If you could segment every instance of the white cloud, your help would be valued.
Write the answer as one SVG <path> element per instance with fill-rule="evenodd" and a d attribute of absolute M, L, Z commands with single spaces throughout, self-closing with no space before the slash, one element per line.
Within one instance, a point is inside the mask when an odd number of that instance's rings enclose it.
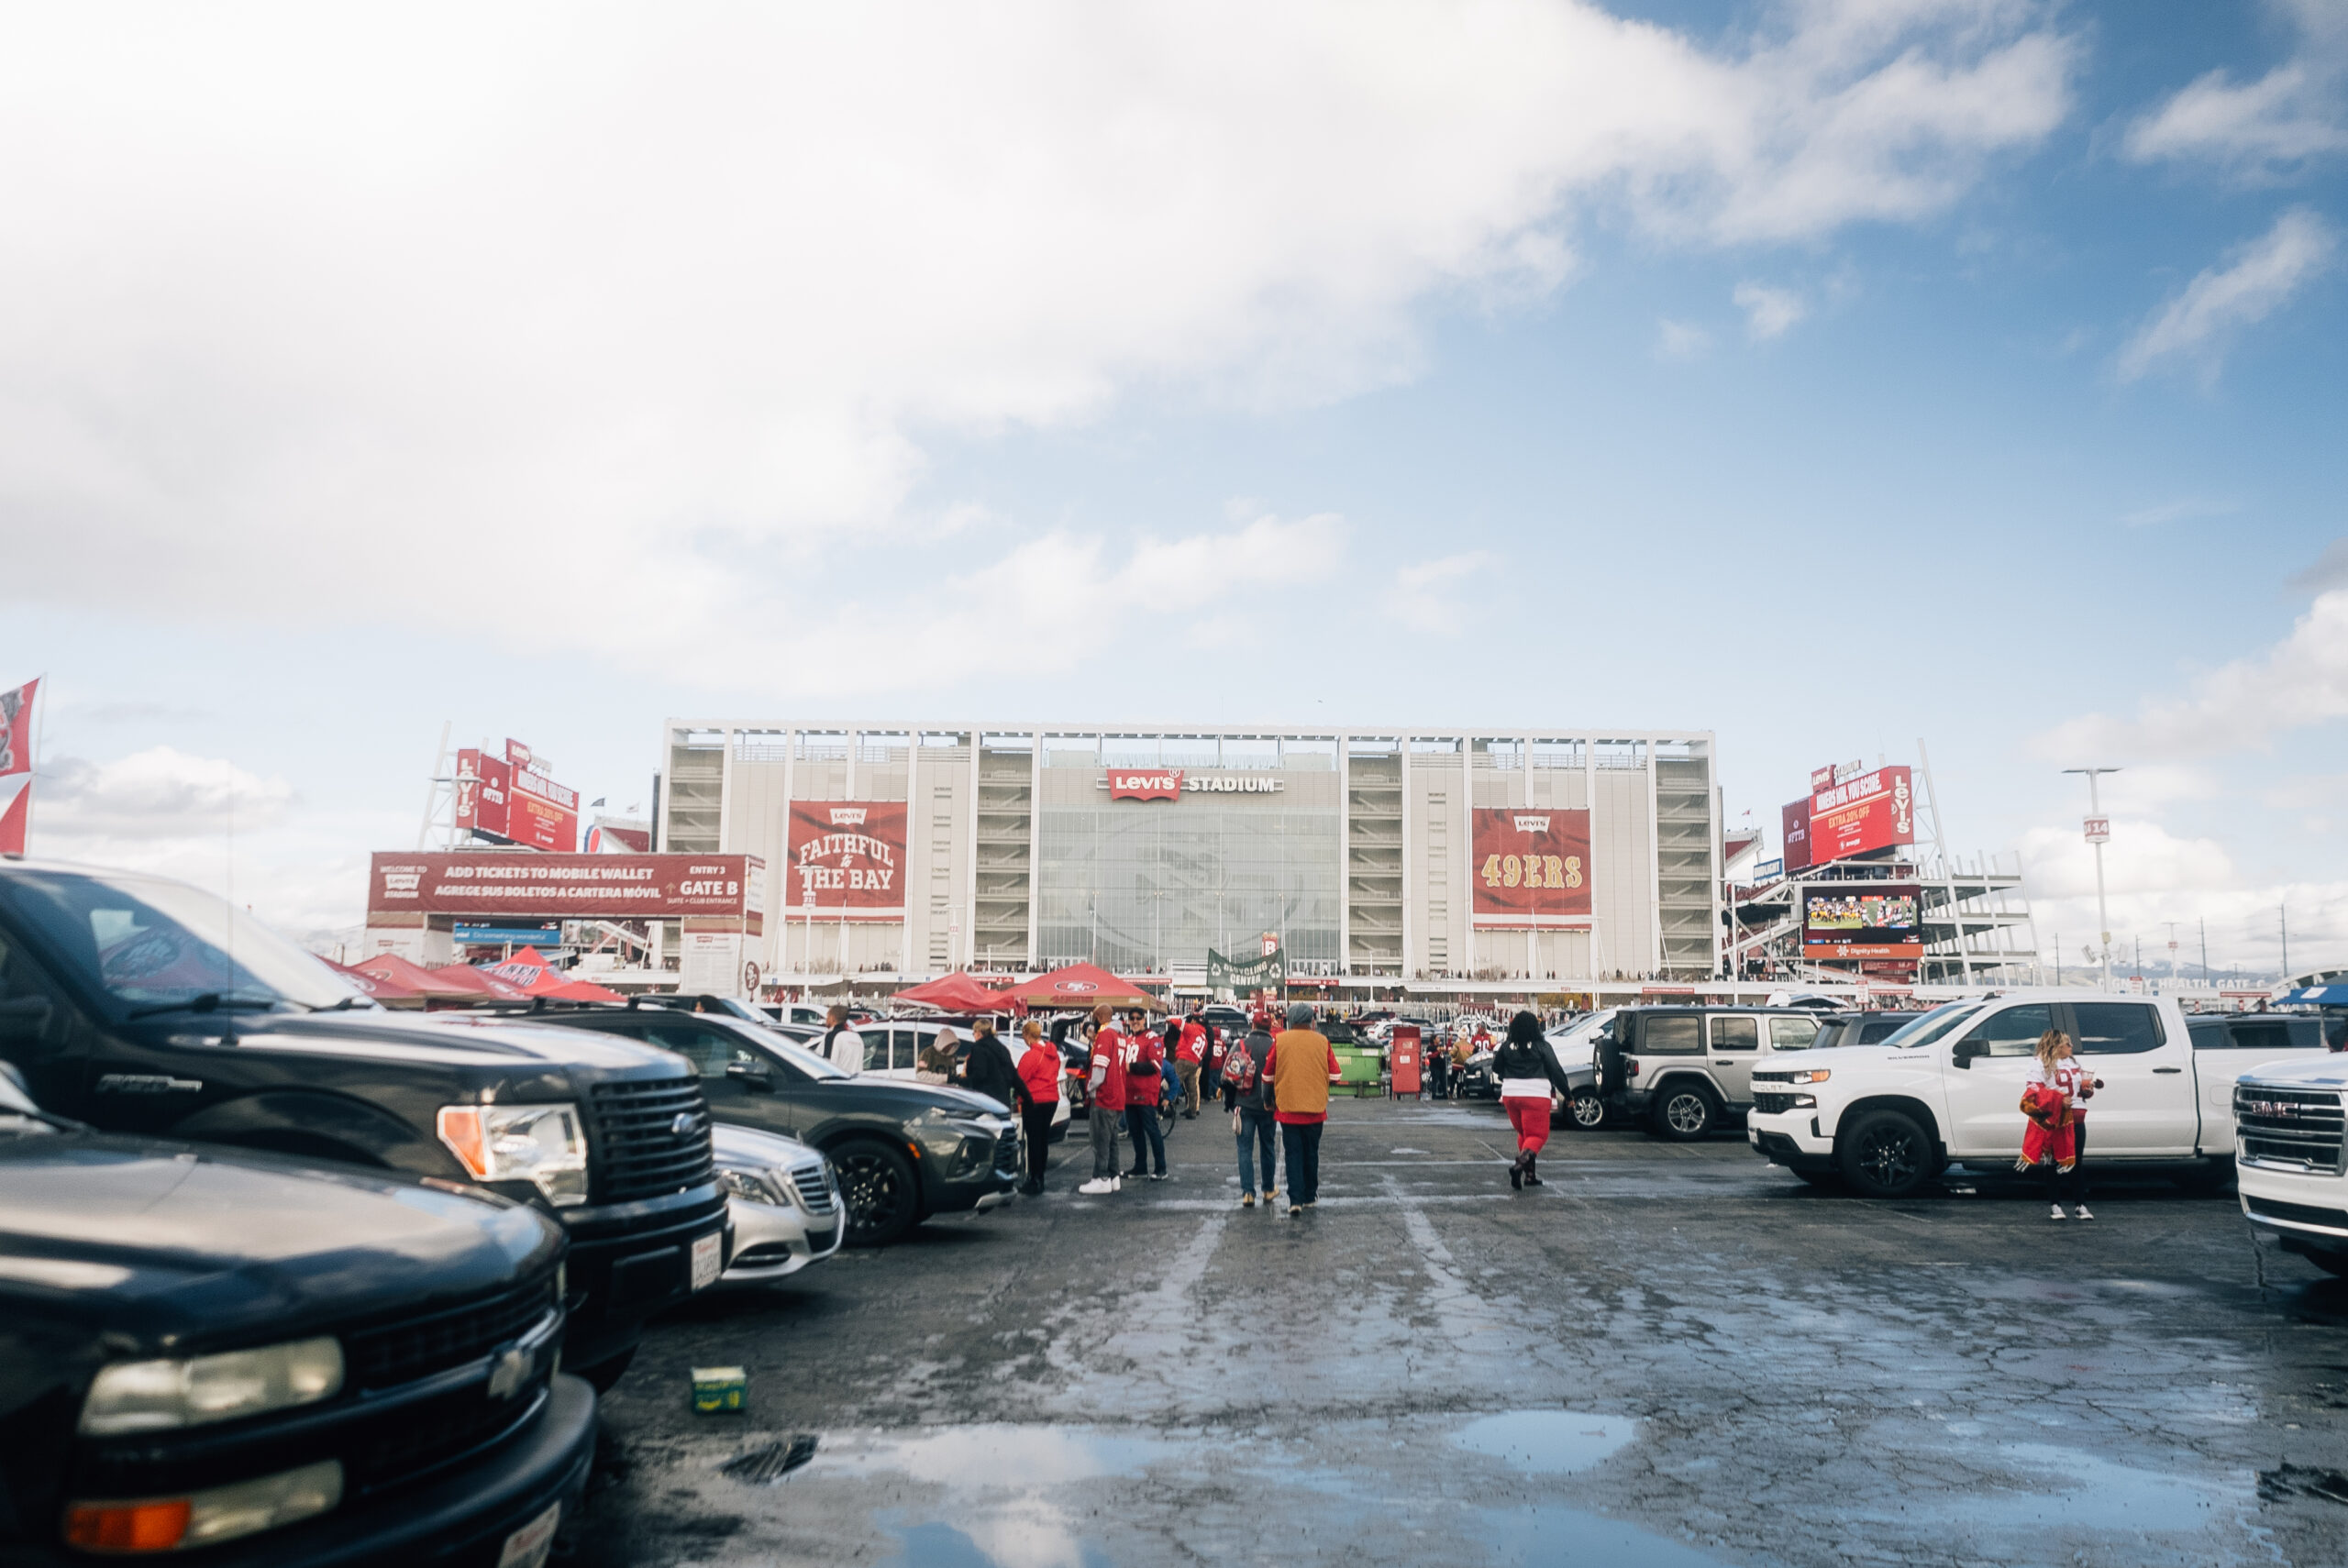
<path fill-rule="evenodd" d="M 2348 536 L 2331 541 L 2318 559 L 2290 578 L 2290 586 L 2299 590 L 2319 592 L 2339 588 L 2348 588 Z"/>
<path fill-rule="evenodd" d="M 2077 761 L 2191 758 L 2262 748 L 2282 733 L 2348 716 L 2348 588 L 2320 592 L 2287 638 L 2255 657 L 2234 661 L 2198 677 L 2182 695 L 2147 701 L 2132 720 L 2093 714 L 2071 721 L 2040 741 L 2041 751 Z"/>
<path fill-rule="evenodd" d="M 2337 243 L 2330 226 L 2309 208 L 2296 208 L 2283 214 L 2267 234 L 2232 253 L 2228 265 L 2206 269 L 2145 323 L 2122 351 L 2118 367 L 2121 380 L 2135 380 L 2165 361 L 2182 357 L 2198 360 L 2207 374 L 2213 374 L 2227 342 L 2237 330 L 2265 319 L 2330 264 Z"/>
<path fill-rule="evenodd" d="M 293 789 L 282 777 L 258 777 L 222 759 L 194 756 L 169 746 L 158 746 L 104 764 L 67 756 L 44 764 L 36 794 L 41 833 L 64 840 L 148 840 L 216 837 L 236 830 L 262 831 L 282 821 L 293 800 Z"/>
<path fill-rule="evenodd" d="M 2302 34 L 2298 53 L 2254 82 L 2237 83 L 2222 69 L 2206 73 L 2131 124 L 2121 143 L 2128 157 L 2139 162 L 2182 160 L 2210 164 L 2237 174 L 2264 179 L 2283 177 L 2322 157 L 2348 150 L 2348 97 L 2342 93 L 2343 65 L 2348 65 L 2348 27 L 2337 0 L 2298 0 L 2277 7 L 2296 21 Z"/>
<path fill-rule="evenodd" d="M 1396 569 L 1393 583 L 1385 599 L 1388 614 L 1404 624 L 1424 631 L 1458 633 L 1471 622 L 1471 611 L 1448 591 L 1455 585 L 1497 564 L 1498 558 L 1489 551 L 1478 549 L 1406 565 Z"/>
<path fill-rule="evenodd" d="M 1136 387 L 1259 406 L 1327 400 L 1415 373 L 1418 314 L 1430 298 L 1515 300 L 1561 285 L 1577 226 L 1614 214 L 1669 245 L 1803 241 L 1859 220 L 1907 221 L 1944 210 L 1999 157 L 2035 146 L 2067 113 L 2075 45 L 2014 0 L 1805 0 L 1746 42 L 1718 50 L 1576 0 L 1489 0 L 1455 8 L 1329 3 L 1290 6 L 887 8 L 229 6 L 143 10 L 134 25 L 89 7 L 35 8 L 12 19 L 0 80 L 0 530 L 16 567 L 4 591 L 166 615 L 256 601 L 324 625 L 369 620 L 525 646 L 641 657 L 694 636 L 703 671 L 782 657 L 775 605 L 847 537 L 925 538 L 903 510 L 935 440 L 1094 421 Z M 1091 578 L 1080 541 L 1007 530 L 1024 563 Z"/>
<path fill-rule="evenodd" d="M 1666 318 L 1659 320 L 1656 351 L 1663 359 L 1684 359 L 1696 358 L 1709 349 L 1713 342 L 1710 332 L 1698 325 Z"/>
<path fill-rule="evenodd" d="M 2123 513 L 2119 521 L 2131 527 L 2158 526 L 2182 521 L 2200 520 L 2231 515 L 2240 511 L 2240 503 L 2199 496 L 2187 496 Z"/>
<path fill-rule="evenodd" d="M 1788 291 L 1744 281 L 1736 286 L 1732 296 L 1734 304 L 1747 314 L 1747 337 L 1754 341 L 1766 341 L 1781 336 L 1806 315 L 1806 306 L 1799 295 Z"/>

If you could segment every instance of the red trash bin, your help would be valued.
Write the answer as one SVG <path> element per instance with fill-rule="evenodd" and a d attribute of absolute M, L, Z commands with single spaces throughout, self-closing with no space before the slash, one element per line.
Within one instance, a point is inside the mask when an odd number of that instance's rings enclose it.
<path fill-rule="evenodd" d="M 1396 1098 L 1405 1095 L 1420 1096 L 1423 1092 L 1422 1077 L 1423 1063 L 1421 1032 L 1419 1026 L 1397 1024 L 1390 1036 L 1390 1092 Z"/>

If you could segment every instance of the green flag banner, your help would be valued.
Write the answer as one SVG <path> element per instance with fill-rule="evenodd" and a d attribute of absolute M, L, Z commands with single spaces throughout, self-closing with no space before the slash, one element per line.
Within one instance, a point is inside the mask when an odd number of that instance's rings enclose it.
<path fill-rule="evenodd" d="M 1210 990 L 1231 995 L 1257 990 L 1285 988 L 1286 968 L 1283 950 L 1276 946 L 1270 953 L 1233 958 L 1209 949 L 1207 969 L 1207 983 Z"/>

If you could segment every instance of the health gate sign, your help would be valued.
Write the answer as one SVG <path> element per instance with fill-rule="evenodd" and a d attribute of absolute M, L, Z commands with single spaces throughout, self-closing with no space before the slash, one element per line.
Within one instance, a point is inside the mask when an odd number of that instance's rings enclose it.
<path fill-rule="evenodd" d="M 788 915 L 840 918 L 901 916 L 906 903 L 903 867 L 907 834 L 907 803 L 903 801 L 797 801 L 791 805 L 782 900 Z"/>
<path fill-rule="evenodd" d="M 1479 922 L 1506 923 L 1578 922 L 1593 912 L 1589 882 L 1589 813 L 1587 809 L 1534 808 L 1479 808 L 1472 813 L 1472 913 Z"/>

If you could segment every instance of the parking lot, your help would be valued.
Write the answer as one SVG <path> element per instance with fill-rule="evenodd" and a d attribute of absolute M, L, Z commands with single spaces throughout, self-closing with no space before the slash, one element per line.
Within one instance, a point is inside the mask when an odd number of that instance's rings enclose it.
<path fill-rule="evenodd" d="M 2099 1186 L 2096 1222 L 2052 1224 L 2030 1195 L 1985 1189 L 1877 1205 L 1810 1188 L 1756 1159 L 1740 1138 L 1670 1146 L 1625 1131 L 1555 1136 L 1538 1190 L 1507 1190 L 1508 1130 L 1496 1105 L 1338 1102 L 1326 1134 L 1322 1203 L 1303 1217 L 1239 1209 L 1227 1124 L 1210 1114 L 1172 1136 L 1173 1179 L 1097 1199 L 1074 1197 L 1076 1143 L 1064 1145 L 1047 1197 L 929 1224 L 893 1249 L 847 1253 L 769 1293 L 711 1298 L 657 1326 L 605 1408 L 600 1469 L 572 1560 L 589 1563 L 1088 1564 L 1201 1562 L 1688 1563 L 2341 1563 L 2348 1550 L 2348 1286 L 2252 1240 L 2229 1198 L 2189 1198 L 2169 1185 Z M 690 1369 L 719 1364 L 748 1369 L 745 1414 L 692 1414 Z"/>

